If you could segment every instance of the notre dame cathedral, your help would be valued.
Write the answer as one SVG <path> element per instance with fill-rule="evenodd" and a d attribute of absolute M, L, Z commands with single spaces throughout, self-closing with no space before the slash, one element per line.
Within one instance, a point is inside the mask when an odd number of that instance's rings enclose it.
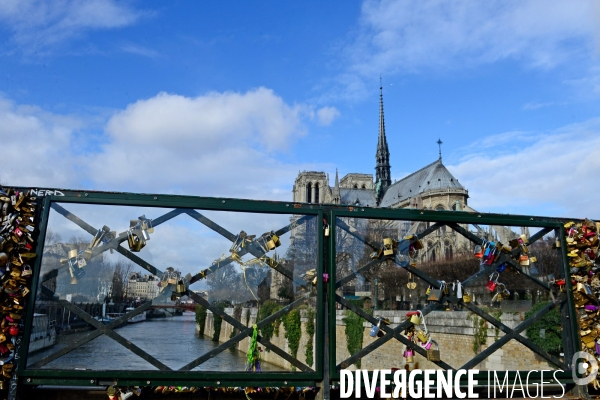
<path fill-rule="evenodd" d="M 442 163 L 441 151 L 438 159 L 392 184 L 391 177 L 390 154 L 386 137 L 382 88 L 380 87 L 379 122 L 379 131 L 376 152 L 375 180 L 372 174 L 349 173 L 340 179 L 336 173 L 334 185 L 330 187 L 329 176 L 325 172 L 309 171 L 300 172 L 295 181 L 293 188 L 293 202 L 341 204 L 352 206 L 424 209 L 442 211 L 465 211 L 476 212 L 468 204 L 469 193 Z M 462 250 L 471 250 L 464 247 L 471 244 L 461 236 L 450 230 L 440 229 L 435 237 L 428 236 L 425 244 L 425 250 L 419 256 L 422 262 L 445 258 L 452 258 L 454 252 Z M 475 225 L 477 235 L 492 240 L 498 240 L 506 243 L 519 235 L 509 228 L 501 226 L 491 226 L 484 228 Z M 418 233 L 425 229 L 427 223 L 415 223 L 407 226 L 406 230 L 400 234 Z M 529 235 L 528 228 L 522 228 L 521 234 Z"/>

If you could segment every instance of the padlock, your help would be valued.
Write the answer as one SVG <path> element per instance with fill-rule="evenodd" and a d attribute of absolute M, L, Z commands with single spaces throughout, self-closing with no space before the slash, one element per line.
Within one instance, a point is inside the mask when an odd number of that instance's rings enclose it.
<path fill-rule="evenodd" d="M 465 291 L 464 295 L 463 293 L 463 298 L 462 298 L 464 303 L 470 303 L 472 300 L 472 298 L 469 292 Z"/>
<path fill-rule="evenodd" d="M 377 337 L 379 332 L 380 332 L 380 327 L 382 322 L 382 318 L 378 318 L 378 321 L 376 325 L 373 325 L 370 331 L 370 336 L 373 337 Z"/>
<path fill-rule="evenodd" d="M 29 265 L 25 264 L 21 273 L 22 278 L 23 277 L 27 277 L 31 276 L 32 272 L 31 268 Z"/>
<path fill-rule="evenodd" d="M 281 244 L 278 236 L 271 232 L 271 235 L 269 240 L 267 240 L 266 245 L 266 246 L 269 251 L 274 249 L 280 246 Z"/>
<path fill-rule="evenodd" d="M 416 334 L 417 339 L 422 343 L 426 343 L 429 341 L 429 337 L 427 333 L 424 331 L 420 329 L 419 329 Z"/>
<path fill-rule="evenodd" d="M 437 302 L 441 301 L 443 294 L 443 284 L 440 284 L 440 288 L 433 288 L 427 298 L 427 301 L 437 301 Z"/>
<path fill-rule="evenodd" d="M 404 357 L 406 358 L 406 363 L 412 363 L 414 362 L 413 351 L 411 348 L 407 348 L 404 353 Z"/>
<path fill-rule="evenodd" d="M 139 252 L 146 245 L 145 241 L 140 238 L 137 234 L 133 233 L 131 229 L 128 232 L 128 244 L 131 252 Z"/>
<path fill-rule="evenodd" d="M 526 254 L 522 254 L 519 259 L 519 262 L 521 266 L 529 266 L 530 262 L 529 258 Z"/>
<path fill-rule="evenodd" d="M 474 256 L 477 258 L 483 258 L 483 255 L 484 253 L 481 245 L 476 245 L 474 251 Z"/>
<path fill-rule="evenodd" d="M 71 284 L 73 285 L 78 284 L 78 280 L 75 276 L 74 271 L 73 273 L 73 269 L 70 265 L 69 268 L 69 272 L 71 277 L 70 284 Z"/>
<path fill-rule="evenodd" d="M 187 289 L 185 283 L 183 279 L 180 279 L 177 284 L 176 287 L 176 291 L 179 293 L 185 293 Z"/>
<path fill-rule="evenodd" d="M 494 292 L 498 283 L 499 274 L 496 272 L 494 272 L 490 275 L 488 283 L 487 282 L 486 287 L 490 292 Z"/>
<path fill-rule="evenodd" d="M 325 237 L 329 237 L 330 233 L 330 229 L 328 225 L 326 226 L 324 226 L 324 235 Z"/>
<path fill-rule="evenodd" d="M 505 271 L 507 266 L 506 263 L 504 263 L 500 264 L 496 269 L 496 272 L 500 273 Z"/>
<path fill-rule="evenodd" d="M 71 250 L 69 250 L 68 254 L 68 258 L 71 259 L 76 259 L 78 254 L 78 251 L 75 249 Z"/>
<path fill-rule="evenodd" d="M 442 286 L 441 286 L 443 294 L 446 295 L 450 294 L 449 293 L 449 285 L 442 281 Z"/>
<path fill-rule="evenodd" d="M 427 349 L 427 360 L 434 362 L 437 362 L 441 361 L 440 351 L 439 350 L 439 346 L 436 341 L 431 340 L 434 346 L 435 344 L 435 349 Z"/>
<path fill-rule="evenodd" d="M 432 290 L 432 286 L 430 285 L 429 285 L 426 291 L 426 295 L 429 295 L 430 294 Z"/>
<path fill-rule="evenodd" d="M 383 250 L 384 248 L 383 254 L 386 256 L 393 255 L 394 253 L 393 244 L 393 240 L 390 238 L 384 238 L 383 241 Z"/>
<path fill-rule="evenodd" d="M 421 322 L 422 312 L 418 310 L 419 311 L 416 311 L 410 312 L 405 315 L 408 317 L 410 317 L 410 322 L 415 325 L 415 326 L 420 324 Z"/>

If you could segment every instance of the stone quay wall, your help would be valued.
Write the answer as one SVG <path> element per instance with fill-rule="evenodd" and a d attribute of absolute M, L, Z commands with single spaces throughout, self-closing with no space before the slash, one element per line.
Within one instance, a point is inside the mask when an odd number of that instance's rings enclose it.
<path fill-rule="evenodd" d="M 433 311 L 426 316 L 425 321 L 432 338 L 438 343 L 442 360 L 455 368 L 459 368 L 475 356 L 473 349 L 473 321 L 468 319 L 469 311 Z M 557 368 L 514 339 L 506 344 L 474 368 L 481 370 L 549 370 Z M 397 340 L 392 339 L 362 359 L 361 369 L 406 368 L 406 363 L 403 354 L 405 346 Z M 346 311 L 336 310 L 336 365 L 350 356 L 347 349 L 344 318 Z M 374 315 L 390 319 L 392 328 L 406 319 L 405 310 L 376 310 Z M 291 368 L 290 364 L 272 352 L 262 350 L 261 356 L 263 360 L 282 367 L 287 370 Z M 506 313 L 501 316 L 501 322 L 512 329 L 523 321 L 523 313 Z M 436 365 L 428 361 L 425 357 L 415 354 L 414 363 L 408 365 L 408 369 L 437 369 Z M 305 327 L 307 318 L 302 314 L 302 335 L 297 357 L 301 362 L 306 363 L 305 353 L 307 338 Z M 257 308 L 243 308 L 241 315 L 241 323 L 249 327 L 256 322 Z M 285 329 L 282 323 L 279 328 L 279 335 L 273 335 L 271 342 L 289 353 L 289 347 L 285 338 Z M 497 336 L 494 328 L 488 324 L 486 343 L 480 347 L 480 352 L 493 344 L 497 338 L 501 338 L 504 334 L 501 330 Z M 208 311 L 204 332 L 204 336 L 212 338 L 214 329 L 212 312 Z M 363 348 L 377 339 L 369 336 L 372 324 L 364 322 Z M 232 327 L 223 320 L 219 341 L 224 342 L 230 338 Z M 249 337 L 240 342 L 235 348 L 246 353 L 249 345 Z M 233 308 L 228 308 L 224 311 L 229 315 L 233 315 Z M 354 364 L 347 369 L 357 369 Z M 246 325 L 247 313 L 251 314 Z M 527 337 L 523 331 L 522 336 Z M 313 353 L 313 359 L 317 358 Z"/>

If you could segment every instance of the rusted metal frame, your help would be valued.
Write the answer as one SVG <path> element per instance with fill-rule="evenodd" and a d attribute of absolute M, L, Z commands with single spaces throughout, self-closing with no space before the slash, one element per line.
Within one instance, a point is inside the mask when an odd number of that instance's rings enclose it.
<path fill-rule="evenodd" d="M 410 347 L 426 358 L 427 353 L 426 350 L 410 341 L 400 333 L 413 325 L 409 319 L 392 328 L 382 323 L 380 329 L 387 333 L 382 337 L 377 339 L 349 357 L 336 366 L 337 372 L 342 368 L 346 368 L 375 350 L 393 338 Z M 379 322 L 376 318 L 366 313 L 361 309 L 336 294 L 336 301 L 349 309 L 353 312 L 375 325 Z M 436 303 L 432 303 L 424 308 L 421 312 L 425 316 L 440 306 Z M 433 363 L 444 369 L 453 369 L 453 367 L 442 361 Z"/>
<path fill-rule="evenodd" d="M 529 327 L 537 320 L 553 309 L 557 305 L 552 302 L 547 305 L 513 329 L 508 328 L 508 327 L 470 303 L 465 304 L 469 309 L 506 333 L 504 336 L 463 365 L 460 369 L 471 369 L 503 346 L 512 339 L 516 339 L 524 345 L 528 347 L 540 356 L 562 368 L 566 369 L 566 365 L 559 360 L 551 356 L 529 340 L 521 336 L 520 333 Z M 541 352 L 536 350 L 537 349 L 541 350 Z"/>
<path fill-rule="evenodd" d="M 100 334 L 104 334 L 112 339 L 160 370 L 172 370 L 157 359 L 153 357 L 146 352 L 113 331 L 116 326 L 124 322 L 128 319 L 140 313 L 150 307 L 150 302 L 129 312 L 107 325 L 105 325 L 91 317 L 90 315 L 73 304 L 65 300 L 61 300 L 54 292 L 41 284 L 41 293 L 53 301 L 54 301 L 83 319 L 87 323 L 96 329 Z M 51 355 L 37 362 L 40 367 L 59 357 L 50 358 Z M 71 351 L 92 339 L 91 338 L 72 347 L 69 351 Z"/>
<path fill-rule="evenodd" d="M 227 349 L 247 336 L 251 336 L 253 331 L 253 327 L 247 327 L 235 319 L 224 312 L 213 306 L 206 300 L 192 291 L 189 296 L 198 303 L 220 317 L 235 328 L 242 332 L 233 338 L 239 338 L 235 341 L 228 341 L 184 366 L 179 371 L 188 371 L 192 369 Z M 305 372 L 315 372 L 313 370 L 276 346 L 266 339 L 259 335 L 258 340 L 263 345 L 277 354 L 296 367 Z M 306 296 L 300 298 L 256 324 L 259 329 L 288 313 L 302 304 L 306 298 Z M 229 345 L 224 346 L 225 343 Z"/>

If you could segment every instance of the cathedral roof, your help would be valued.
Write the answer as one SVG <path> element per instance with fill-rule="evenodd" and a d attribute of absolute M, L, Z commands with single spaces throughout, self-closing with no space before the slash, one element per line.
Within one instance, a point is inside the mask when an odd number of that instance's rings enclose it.
<path fill-rule="evenodd" d="M 358 205 L 368 207 L 377 207 L 376 199 L 375 195 L 375 191 L 371 189 L 355 189 L 341 188 L 340 191 L 341 195 L 341 199 L 340 204 L 355 205 L 358 201 Z"/>
<path fill-rule="evenodd" d="M 404 200 L 430 190 L 443 189 L 465 189 L 442 163 L 441 158 L 400 180 L 390 186 L 387 190 L 381 202 L 380 207 L 387 207 Z"/>

